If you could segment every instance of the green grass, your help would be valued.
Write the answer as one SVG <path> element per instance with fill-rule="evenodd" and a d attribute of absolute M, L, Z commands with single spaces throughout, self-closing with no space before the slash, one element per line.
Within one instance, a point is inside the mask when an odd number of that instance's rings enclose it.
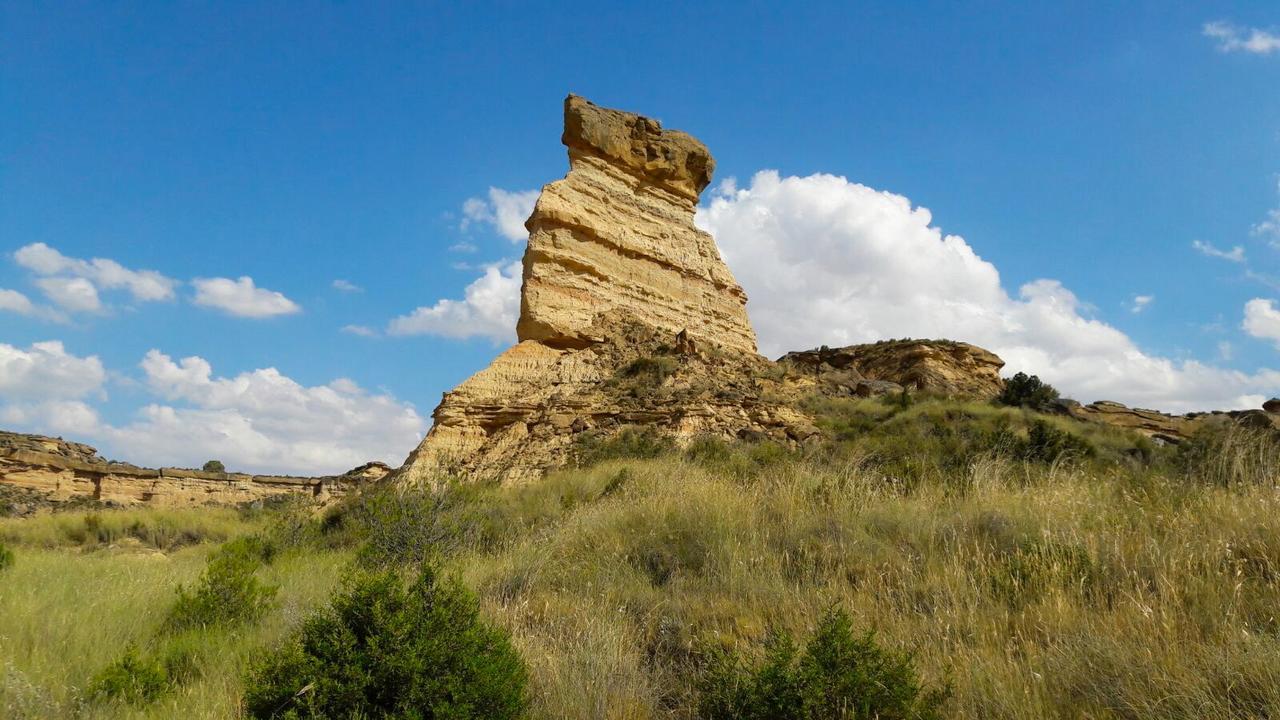
<path fill-rule="evenodd" d="M 10 544 L 54 548 L 73 546 L 86 549 L 115 545 L 137 546 L 167 551 L 204 542 L 219 542 L 264 527 L 269 521 L 269 514 L 249 512 L 227 507 L 201 507 L 197 508 L 158 508 L 114 509 L 45 513 L 26 518 L 0 518 L 0 541 Z"/>
<path fill-rule="evenodd" d="M 1233 431 L 1207 435 L 1181 450 L 1157 447 L 1132 434 L 1008 408 L 916 398 L 908 407 L 873 400 L 814 403 L 830 441 L 798 449 L 700 439 L 685 448 L 651 452 L 650 444 L 622 440 L 597 454 L 611 459 L 521 486 L 457 485 L 436 494 L 371 492 L 315 521 L 303 515 L 244 517 L 232 511 L 183 515 L 143 509 L 102 521 L 118 528 L 136 522 L 180 533 L 188 520 L 206 540 L 273 529 L 284 550 L 256 576 L 280 589 L 276 604 L 261 621 L 197 636 L 196 677 L 143 706 L 86 700 L 93 677 L 133 646 L 143 653 L 164 651 L 163 621 L 179 587 L 198 578 L 213 543 L 77 540 L 83 512 L 2 522 L 0 536 L 16 557 L 0 578 L 0 717 L 225 718 L 237 714 L 246 660 L 281 642 L 314 607 L 324 604 L 349 563 L 389 566 L 435 556 L 477 594 L 485 617 L 506 627 L 528 666 L 533 718 L 695 718 L 705 663 L 723 651 L 757 659 L 766 640 L 779 631 L 804 639 L 835 608 L 848 614 L 854 634 L 871 632 L 888 653 L 910 653 L 922 685 L 953 690 L 941 715 L 956 718 L 1255 718 L 1280 716 L 1280 446 L 1273 437 Z M 1039 424 L 1072 437 L 1071 451 L 1049 458 L 1017 451 Z"/>
<path fill-rule="evenodd" d="M 277 644 L 311 609 L 327 601 L 348 555 L 324 552 L 286 555 L 262 571 L 264 581 L 281 587 L 277 605 L 256 625 L 233 633 L 207 632 L 194 638 L 200 676 L 148 706 L 91 702 L 88 696 L 95 676 L 130 648 L 153 649 L 163 641 L 162 626 L 180 583 L 192 584 L 204 567 L 206 548 L 186 548 L 167 555 L 129 549 L 82 553 L 68 549 L 19 548 L 15 552 L 19 560 L 0 580 L 0 716 L 7 718 L 60 718 L 81 716 L 99 718 L 227 718 L 236 716 L 240 690 L 240 675 L 247 658 L 257 649 Z"/>

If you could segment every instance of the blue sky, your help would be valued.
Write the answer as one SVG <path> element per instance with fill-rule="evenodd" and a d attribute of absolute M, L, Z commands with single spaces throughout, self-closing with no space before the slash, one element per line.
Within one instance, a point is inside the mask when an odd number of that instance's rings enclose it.
<path fill-rule="evenodd" d="M 950 335 L 994 347 L 1016 368 L 1039 372 L 1084 401 L 1106 397 L 1176 410 L 1247 405 L 1280 390 L 1280 10 L 1272 3 L 1019 3 L 743 4 L 472 3 L 450 8 L 417 4 L 16 4 L 0 6 L 0 427 L 75 436 L 136 463 L 196 463 L 216 455 L 245 470 L 339 471 L 367 457 L 397 462 L 410 450 L 442 393 L 485 364 L 504 345 L 522 240 L 513 224 L 536 190 L 568 169 L 559 137 L 564 94 L 648 114 L 703 139 L 716 157 L 718 189 L 705 194 L 701 217 L 753 299 L 749 308 L 766 352 L 887 336 Z M 766 237 L 750 224 L 751 213 L 775 216 L 781 229 Z"/>

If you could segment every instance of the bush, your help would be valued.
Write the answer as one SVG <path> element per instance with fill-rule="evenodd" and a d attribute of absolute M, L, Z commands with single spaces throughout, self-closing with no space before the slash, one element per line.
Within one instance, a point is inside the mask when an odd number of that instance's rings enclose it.
<path fill-rule="evenodd" d="M 438 582 L 435 570 L 429 566 L 408 587 L 393 570 L 357 576 L 327 609 L 306 620 L 298 638 L 260 661 L 246 680 L 245 709 L 252 718 L 338 718 L 361 717 L 465 720 L 469 718 L 520 718 L 526 709 L 526 669 L 505 632 L 480 620 L 476 600 L 456 581 Z"/>
<path fill-rule="evenodd" d="M 1097 450 L 1086 440 L 1067 431 L 1058 429 L 1043 420 L 1035 420 L 1028 430 L 1028 437 L 1020 452 L 1026 460 L 1040 462 L 1053 462 L 1063 457 L 1079 459 L 1093 456 Z"/>
<path fill-rule="evenodd" d="M 205 570 L 194 588 L 179 587 L 178 595 L 168 620 L 169 628 L 176 630 L 222 625 L 232 625 L 257 619 L 270 607 L 277 591 L 276 587 L 265 585 L 255 577 L 256 570 L 273 557 L 275 550 L 273 545 L 255 536 L 246 536 L 227 543 L 210 557 Z"/>
<path fill-rule="evenodd" d="M 226 469 L 223 463 L 219 460 L 208 460 L 202 467 L 203 472 L 208 472 L 225 473 Z"/>
<path fill-rule="evenodd" d="M 2 543 L 0 543 L 0 571 L 3 571 L 12 566 L 14 562 L 14 553 Z"/>
<path fill-rule="evenodd" d="M 1025 373 L 1019 372 L 1007 381 L 1001 395 L 996 399 L 1000 404 L 1017 407 L 1025 407 L 1042 410 L 1048 409 L 1059 397 L 1058 391 L 1034 375 L 1029 376 Z"/>
<path fill-rule="evenodd" d="M 173 643 L 160 656 L 141 656 L 134 647 L 128 648 L 120 659 L 113 662 L 97 674 L 90 685 L 89 696 L 101 699 L 118 700 L 137 705 L 148 703 L 198 675 L 194 649 L 188 643 Z"/>
<path fill-rule="evenodd" d="M 752 669 L 735 653 L 715 652 L 700 683 L 700 716 L 706 720 L 908 720 L 932 720 L 940 717 L 940 708 L 949 693 L 945 690 L 926 690 L 920 685 L 910 656 L 880 648 L 871 633 L 855 637 L 848 616 L 842 611 L 834 611 L 825 616 L 802 654 L 785 634 L 774 639 L 769 645 L 763 663 Z"/>
<path fill-rule="evenodd" d="M 161 664 L 156 658 L 145 658 L 138 655 L 136 649 L 129 648 L 122 657 L 109 665 L 96 675 L 90 687 L 91 697 L 119 700 L 133 704 L 144 704 L 152 701 L 169 689 L 169 681 Z"/>
<path fill-rule="evenodd" d="M 618 459 L 651 459 L 675 450 L 675 444 L 671 438 L 652 427 L 635 428 L 629 427 L 616 434 L 608 437 L 597 435 L 587 437 L 580 441 L 576 451 L 577 459 L 580 466 L 587 467 L 607 460 Z"/>

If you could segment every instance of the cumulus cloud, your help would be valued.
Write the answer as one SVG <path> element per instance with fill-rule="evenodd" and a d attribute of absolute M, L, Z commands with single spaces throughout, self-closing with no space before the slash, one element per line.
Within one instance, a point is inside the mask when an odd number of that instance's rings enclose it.
<path fill-rule="evenodd" d="M 1177 361 L 1144 353 L 1122 331 L 1089 316 L 1081 300 L 1057 281 L 1044 279 L 1024 284 L 1014 296 L 1004 289 L 995 266 L 981 258 L 961 236 L 945 234 L 933 225 L 931 213 L 901 195 L 880 191 L 831 175 L 783 178 L 773 171 L 759 172 L 745 190 L 726 183 L 697 214 L 697 223 L 714 234 L 723 254 L 750 297 L 749 311 L 766 355 L 825 344 L 836 346 L 896 337 L 943 337 L 976 343 L 999 353 L 1008 363 L 1006 372 L 1025 371 L 1038 374 L 1070 395 L 1084 400 L 1107 399 L 1173 411 L 1254 406 L 1280 385 L 1280 371 L 1245 373 L 1188 361 Z"/>
<path fill-rule="evenodd" d="M 345 333 L 363 337 L 377 337 L 378 332 L 372 328 L 362 325 L 350 324 L 342 327 L 341 331 Z"/>
<path fill-rule="evenodd" d="M 1280 32 L 1255 28 L 1242 27 L 1225 21 L 1207 22 L 1202 29 L 1203 35 L 1216 41 L 1220 52 L 1245 52 L 1253 54 L 1264 55 L 1280 51 Z"/>
<path fill-rule="evenodd" d="M 523 224 L 531 214 L 539 193 L 537 190 L 519 191 L 514 192 L 491 187 L 486 198 L 471 198 L 465 201 L 462 208 L 463 218 L 460 229 L 466 230 L 472 223 L 484 223 L 494 226 L 500 234 L 513 242 L 525 241 L 529 235 Z M 458 249 L 464 251 L 468 250 L 465 246 Z"/>
<path fill-rule="evenodd" d="M 33 315 L 36 311 L 36 306 L 23 293 L 9 289 L 0 288 L 0 311 L 11 312 L 22 315 Z"/>
<path fill-rule="evenodd" d="M 197 356 L 176 360 L 157 350 L 150 350 L 141 362 L 144 389 L 158 400 L 142 406 L 131 420 L 121 425 L 104 421 L 88 399 L 101 396 L 106 374 L 97 356 L 82 358 L 67 353 L 60 342 L 45 342 L 24 350 L 0 343 L 0 421 L 7 426 L 39 432 L 66 434 L 98 445 L 109 455 L 151 465 L 197 466 L 211 458 L 221 459 L 234 469 L 256 472 L 323 474 L 340 472 L 372 459 L 398 465 L 420 439 L 426 424 L 412 406 L 386 394 L 371 393 L 345 377 L 323 385 L 306 387 L 272 368 L 254 370 L 231 377 L 216 377 L 209 362 Z"/>
<path fill-rule="evenodd" d="M 332 287 L 340 291 L 351 293 L 364 291 L 361 287 L 345 279 L 336 279 L 332 281 Z"/>
<path fill-rule="evenodd" d="M 1276 306 L 1273 300 L 1256 298 L 1245 303 L 1244 312 L 1243 329 L 1252 337 L 1274 341 L 1280 348 L 1280 310 Z"/>
<path fill-rule="evenodd" d="M 519 261 L 502 266 L 493 265 L 486 268 L 484 274 L 467 286 L 462 300 L 442 299 L 429 307 L 419 307 L 410 313 L 393 319 L 388 325 L 387 332 L 392 335 L 412 335 L 427 334 L 453 338 L 486 337 L 497 343 L 514 341 L 520 305 L 519 294 L 522 278 L 522 266 Z"/>
<path fill-rule="evenodd" d="M 198 305 L 214 308 L 239 317 L 263 318 L 297 313 L 301 311 L 300 306 L 279 292 L 256 287 L 253 279 L 247 276 L 242 276 L 237 280 L 226 278 L 196 278 L 191 282 L 197 291 L 192 301 Z"/>
<path fill-rule="evenodd" d="M 1130 311 L 1135 314 L 1143 312 L 1154 300 L 1156 298 L 1152 295 L 1135 295 L 1132 299 L 1130 307 Z"/>
<path fill-rule="evenodd" d="M 84 278 L 74 278 L 52 277 L 37 279 L 36 284 L 49 300 L 66 310 L 74 312 L 98 312 L 103 308 L 96 288 L 90 281 Z"/>
<path fill-rule="evenodd" d="M 133 423 L 104 430 L 114 447 L 127 449 L 131 456 L 153 462 L 168 462 L 195 465 L 213 456 L 224 460 L 230 467 L 254 471 L 321 473 L 339 472 L 371 459 L 398 465 L 420 439 L 425 424 L 413 407 L 385 394 L 371 394 L 349 379 L 341 378 L 324 385 L 306 387 L 272 368 L 258 369 L 227 378 L 215 376 L 209 362 L 197 356 L 176 360 L 153 348 L 141 362 L 146 388 L 165 401 L 144 406 Z"/>
<path fill-rule="evenodd" d="M 97 356 L 79 357 L 67 352 L 61 341 L 35 342 L 25 349 L 0 342 L 0 403 L 23 403 L 31 401 L 64 400 L 80 399 L 92 395 L 101 395 L 106 378 L 104 367 Z"/>
<path fill-rule="evenodd" d="M 1238 245 L 1226 251 L 1222 250 L 1211 244 L 1200 240 L 1193 240 L 1192 247 L 1203 255 L 1222 259 L 1237 263 L 1241 263 L 1245 262 L 1245 251 L 1243 247 Z"/>
<path fill-rule="evenodd" d="M 85 260 L 66 256 L 44 243 L 34 243 L 22 247 L 13 254 L 16 263 L 37 275 L 64 280 L 77 279 L 82 288 L 86 285 L 94 289 L 95 297 L 97 289 L 125 289 L 138 301 L 157 301 L 173 299 L 177 281 L 152 270 L 130 270 L 114 260 L 99 258 Z"/>

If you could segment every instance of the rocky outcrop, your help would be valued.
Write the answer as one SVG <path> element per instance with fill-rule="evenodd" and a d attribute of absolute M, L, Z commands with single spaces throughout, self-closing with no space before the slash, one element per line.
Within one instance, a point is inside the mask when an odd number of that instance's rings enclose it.
<path fill-rule="evenodd" d="M 756 354 L 756 339 L 745 311 L 746 296 L 721 258 L 712 237 L 692 224 L 699 193 L 709 184 L 715 164 L 706 147 L 694 138 L 639 115 L 602 108 L 572 94 L 565 100 L 563 142 L 568 148 L 570 170 L 565 178 L 545 186 L 526 225 L 531 235 L 525 255 L 517 344 L 442 399 L 429 434 L 396 474 L 403 483 L 431 483 L 454 472 L 475 479 L 527 480 L 567 461 L 582 442 L 634 425 L 650 426 L 681 439 L 701 434 L 773 437 L 793 443 L 815 432 L 804 415 L 768 398 L 768 382 L 760 375 L 771 363 Z"/>
<path fill-rule="evenodd" d="M 434 414 L 435 424 L 423 443 L 410 456 L 396 476 L 403 482 L 433 484 L 448 476 L 518 482 L 536 479 L 549 470 L 571 462 L 585 444 L 604 439 L 626 428 L 648 427 L 679 442 L 697 437 L 772 439 L 784 443 L 798 443 L 818 433 L 808 418 L 782 399 L 784 388 L 780 379 L 770 379 L 772 363 L 757 355 L 714 348 L 704 352 L 687 334 L 673 334 L 649 326 L 624 313 L 603 314 L 588 330 L 607 339 L 584 348 L 562 348 L 535 341 L 523 341 L 497 357 L 492 364 L 446 395 Z"/>
<path fill-rule="evenodd" d="M 121 505 L 191 506 L 209 503 L 238 504 L 285 496 L 301 496 L 321 501 L 341 495 L 362 484 L 379 480 L 391 471 L 384 463 L 369 463 L 340 476 L 320 477 L 298 477 L 209 472 L 177 468 L 153 469 L 104 460 L 91 446 L 48 437 L 0 431 L 0 484 L 33 492 L 54 503 L 71 501 L 80 498 Z"/>
<path fill-rule="evenodd" d="M 572 94 L 565 100 L 563 142 L 568 148 L 570 170 L 566 177 L 544 187 L 526 226 L 531 235 L 523 261 L 523 285 L 517 334 L 520 341 L 536 341 L 552 347 L 581 348 L 605 339 L 592 334 L 597 316 L 612 309 L 627 312 L 638 322 L 673 334 L 684 331 L 695 340 L 745 352 L 756 352 L 756 338 L 746 315 L 746 296 L 722 260 L 712 237 L 692 224 L 699 194 L 710 182 L 715 163 L 705 145 L 683 132 L 663 128 L 657 121 L 634 114 L 599 107 Z"/>
<path fill-rule="evenodd" d="M 1082 404 L 1073 400 L 1063 399 L 1056 403 L 1055 410 L 1081 421 L 1100 423 L 1132 430 L 1162 441 L 1175 444 L 1191 438 L 1199 424 L 1195 416 L 1181 416 L 1167 414 L 1152 410 L 1128 407 L 1120 403 L 1111 401 L 1100 401 L 1088 404 Z"/>
<path fill-rule="evenodd" d="M 894 340 L 839 348 L 826 348 L 790 353 L 780 358 L 779 363 L 815 377 L 821 391 L 829 395 L 847 394 L 867 397 L 906 390 L 943 396 L 988 399 L 998 396 L 1005 386 L 999 372 L 1005 363 L 997 355 L 979 347 L 961 342 L 938 340 Z"/>

